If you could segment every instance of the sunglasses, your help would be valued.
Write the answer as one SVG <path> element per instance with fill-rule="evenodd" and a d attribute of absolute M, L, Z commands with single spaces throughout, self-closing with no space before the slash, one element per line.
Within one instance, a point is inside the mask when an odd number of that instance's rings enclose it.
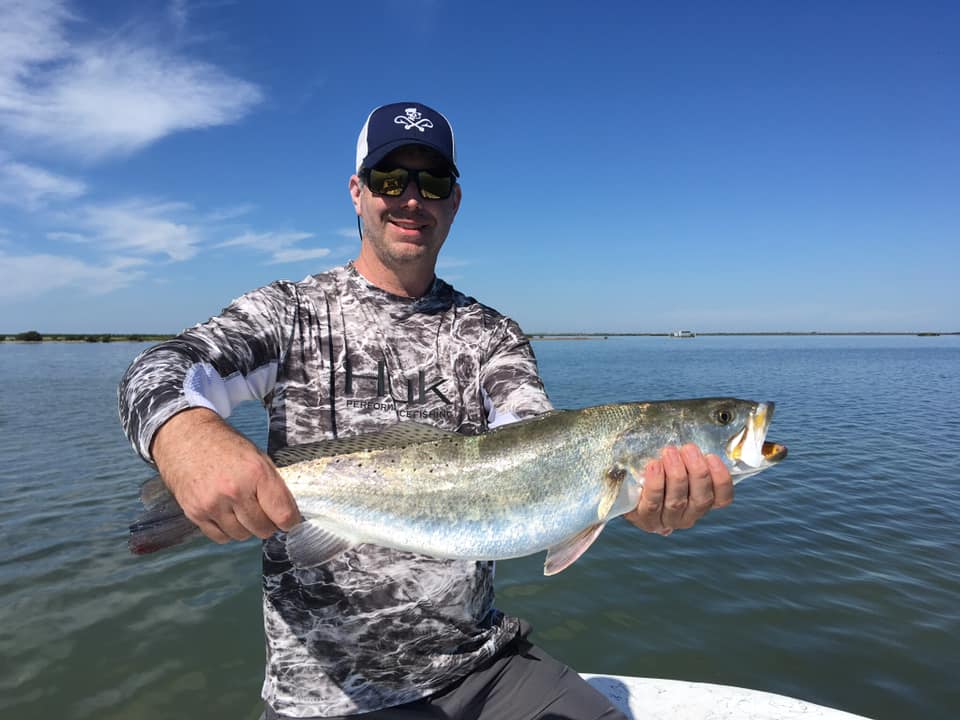
<path fill-rule="evenodd" d="M 433 169 L 426 169 L 414 170 L 401 167 L 396 167 L 388 170 L 376 168 L 367 169 L 364 174 L 366 183 L 373 194 L 399 198 L 405 191 L 412 176 L 422 198 L 430 200 L 439 200 L 449 198 L 456 182 L 452 174 L 448 171 Z"/>

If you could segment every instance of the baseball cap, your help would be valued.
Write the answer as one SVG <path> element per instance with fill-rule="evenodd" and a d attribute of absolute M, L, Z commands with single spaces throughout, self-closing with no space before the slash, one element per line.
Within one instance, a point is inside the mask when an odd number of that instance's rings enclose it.
<path fill-rule="evenodd" d="M 440 113 L 424 104 L 413 102 L 400 102 L 381 106 L 373 110 L 362 127 L 357 144 L 357 172 L 364 168 L 375 167 L 387 154 L 400 147 L 412 144 L 423 145 L 433 149 L 446 159 L 455 176 L 460 177 L 455 162 L 455 146 L 452 128 L 448 120 Z"/>

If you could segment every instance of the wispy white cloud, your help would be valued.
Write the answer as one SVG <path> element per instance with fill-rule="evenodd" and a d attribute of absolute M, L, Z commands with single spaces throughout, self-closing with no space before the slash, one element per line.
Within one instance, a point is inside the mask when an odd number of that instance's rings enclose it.
<path fill-rule="evenodd" d="M 90 242 L 89 236 L 74 232 L 49 232 L 45 234 L 48 239 L 60 242 L 75 243 L 86 243 Z"/>
<path fill-rule="evenodd" d="M 325 257 L 331 254 L 330 249 L 324 248 L 314 248 L 312 249 L 295 249 L 281 250 L 274 253 L 268 264 L 292 263 Z"/>
<path fill-rule="evenodd" d="M 0 0 L 0 131 L 88 158 L 133 152 L 175 131 L 233 123 L 245 115 L 263 96 L 257 86 L 229 75 L 212 64 L 178 55 L 158 43 L 150 45 L 142 39 L 115 35 L 77 40 L 67 35 L 68 23 L 74 19 L 63 1 L 45 0 L 22 1 Z M 187 22 L 186 9 L 175 4 L 170 9 L 175 22 Z"/>
<path fill-rule="evenodd" d="M 289 247 L 299 241 L 313 237 L 312 233 L 298 232 L 268 232 L 262 233 L 246 232 L 238 236 L 230 239 L 219 244 L 217 247 L 244 246 L 267 252 Z"/>
<path fill-rule="evenodd" d="M 109 33 L 85 21 L 66 0 L 0 0 L 0 143 L 22 154 L 53 148 L 73 156 L 93 159 L 132 152 L 176 131 L 232 123 L 244 116 L 261 98 L 260 89 L 211 65 L 186 56 L 180 43 L 160 40 L 172 32 L 179 38 L 189 25 L 190 9 L 184 0 L 173 0 L 165 9 L 166 32 L 144 32 L 135 20 Z M 86 197 L 93 194 L 85 182 L 14 158 L 0 149 L 0 202 L 33 213 L 41 234 L 28 238 L 10 235 L 3 240 L 0 279 L 3 296 L 32 295 L 60 287 L 87 284 L 103 293 L 124 286 L 158 260 L 183 262 L 195 256 L 204 240 L 217 235 L 217 224 L 250 212 L 252 204 L 220 209 L 203 218 L 185 204 L 138 198 L 90 202 Z M 60 254 L 55 243 L 82 246 L 82 256 L 73 257 L 73 249 Z"/>
<path fill-rule="evenodd" d="M 144 273 L 137 268 L 146 262 L 140 258 L 116 257 L 99 264 L 90 263 L 71 257 L 41 253 L 37 254 L 14 255 L 0 250 L 0 298 L 10 298 L 21 299 L 35 297 L 57 289 L 74 288 L 93 294 L 104 294 L 129 285 L 141 279 Z"/>
<path fill-rule="evenodd" d="M 293 247 L 301 241 L 315 237 L 312 233 L 298 232 L 268 232 L 262 233 L 246 232 L 238 236 L 221 243 L 216 247 L 248 247 L 271 255 L 268 264 L 274 264 L 298 262 L 327 256 L 331 252 L 329 248 L 309 248 Z"/>
<path fill-rule="evenodd" d="M 3 0 L 0 4 L 0 12 L 4 20 L 0 27 L 0 77 L 6 83 L 14 82 L 21 70 L 31 64 L 51 61 L 68 52 L 68 46 L 59 28 L 71 17 L 61 0 L 35 0 L 28 2 L 13 0 Z M 4 97 L 4 103 L 12 102 L 11 98 Z"/>
<path fill-rule="evenodd" d="M 123 203 L 112 205 L 88 206 L 82 209 L 78 222 L 89 232 L 92 240 L 101 247 L 144 256 L 164 255 L 175 261 L 187 260 L 194 256 L 203 237 L 203 231 L 200 227 L 178 220 L 177 214 L 189 210 L 189 206 L 182 203 L 149 202 L 142 200 L 132 200 Z"/>
<path fill-rule="evenodd" d="M 0 203 L 21 207 L 31 211 L 41 208 L 49 202 L 77 198 L 86 192 L 86 185 L 81 181 L 56 174 L 35 166 L 13 161 L 6 161 L 0 156 Z"/>
<path fill-rule="evenodd" d="M 248 214 L 256 209 L 255 204 L 241 204 L 239 205 L 215 209 L 207 213 L 204 217 L 204 221 L 212 223 L 224 222 L 238 218 Z"/>

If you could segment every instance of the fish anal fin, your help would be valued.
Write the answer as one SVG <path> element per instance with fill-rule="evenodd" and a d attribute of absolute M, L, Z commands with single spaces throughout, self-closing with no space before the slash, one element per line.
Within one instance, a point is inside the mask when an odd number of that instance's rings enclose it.
<path fill-rule="evenodd" d="M 600 522 L 584 529 L 554 546 L 549 548 L 547 554 L 544 565 L 544 575 L 549 576 L 561 572 L 572 564 L 591 546 L 605 526 L 605 522 Z"/>
<path fill-rule="evenodd" d="M 306 568 L 316 566 L 324 563 L 355 545 L 355 543 L 328 530 L 313 521 L 304 521 L 294 527 L 287 533 L 286 546 L 288 555 L 295 566 Z"/>

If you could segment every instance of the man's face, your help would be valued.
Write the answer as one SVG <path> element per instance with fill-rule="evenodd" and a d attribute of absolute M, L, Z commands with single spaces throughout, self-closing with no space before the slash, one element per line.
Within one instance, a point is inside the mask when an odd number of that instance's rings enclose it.
<path fill-rule="evenodd" d="M 415 179 L 411 178 L 402 195 L 395 197 L 376 195 L 354 174 L 349 183 L 351 196 L 357 213 L 362 219 L 364 245 L 373 252 L 380 263 L 392 269 L 411 263 L 421 263 L 432 268 L 448 233 L 460 204 L 461 188 L 456 184 L 450 197 L 442 200 L 430 200 L 421 198 Z M 399 166 L 412 170 L 441 168 L 447 166 L 442 157 L 422 146 L 413 145 L 402 147 L 388 155 L 377 167 L 386 169 Z"/>

